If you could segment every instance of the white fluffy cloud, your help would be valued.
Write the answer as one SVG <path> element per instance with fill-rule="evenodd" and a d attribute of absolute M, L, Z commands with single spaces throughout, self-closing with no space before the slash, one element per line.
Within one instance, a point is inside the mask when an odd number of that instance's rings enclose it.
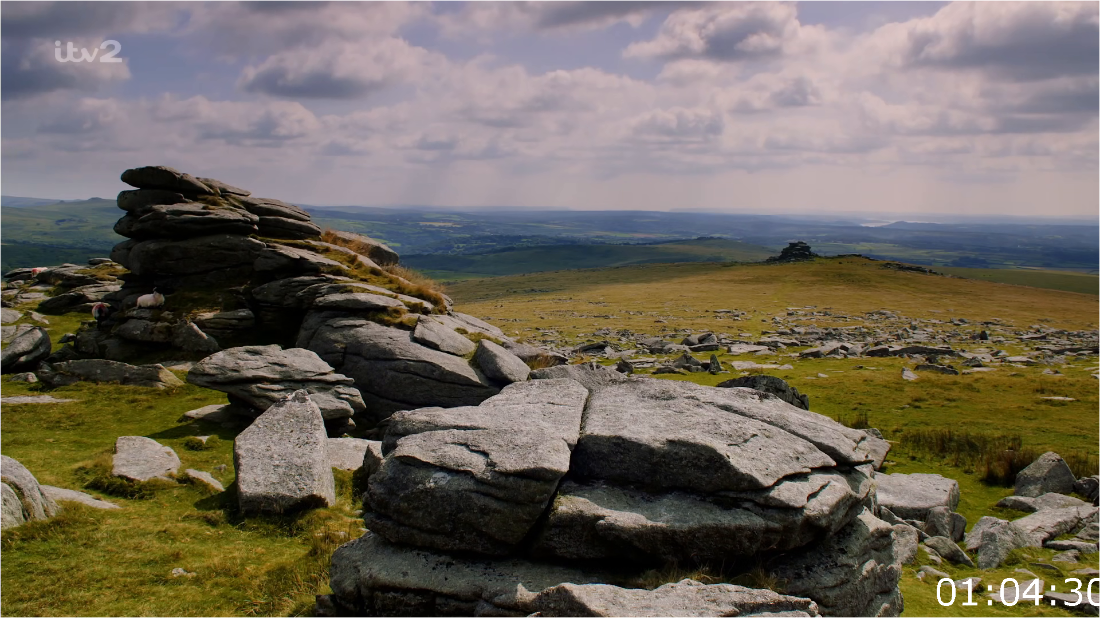
<path fill-rule="evenodd" d="M 625 192 L 636 206 L 656 208 L 691 187 L 708 206 L 719 205 L 740 182 L 773 192 L 784 205 L 817 197 L 791 188 L 811 181 L 829 187 L 821 196 L 866 191 L 848 202 L 870 205 L 891 190 L 884 177 L 935 184 L 928 194 L 947 195 L 954 182 L 1019 189 L 995 193 L 1006 200 L 1035 193 L 1029 182 L 1086 186 L 1097 177 L 1097 11 L 1095 3 L 981 3 L 948 5 L 933 15 L 854 34 L 800 22 L 797 5 L 776 3 L 673 4 L 617 3 L 472 3 L 455 9 L 403 3 L 132 5 L 133 10 L 77 8 L 87 21 L 60 18 L 56 5 L 3 7 L 4 179 L 31 178 L 48 164 L 115 178 L 119 168 L 158 162 L 217 177 L 308 203 L 478 203 L 606 207 L 615 190 Z M 48 36 L 50 21 L 87 40 L 118 31 L 163 33 L 196 49 L 191 59 L 225 73 L 228 91 L 172 90 L 126 97 L 95 95 L 103 86 L 132 79 L 130 65 L 56 64 Z M 635 37 L 586 65 L 555 66 L 555 58 L 532 64 L 493 43 L 527 35 L 562 45 L 622 22 L 637 27 Z M 479 55 L 447 53 L 457 35 Z M 1081 194 L 1076 206 L 1094 208 L 1095 195 Z M 628 77 L 612 66 L 640 67 Z"/>

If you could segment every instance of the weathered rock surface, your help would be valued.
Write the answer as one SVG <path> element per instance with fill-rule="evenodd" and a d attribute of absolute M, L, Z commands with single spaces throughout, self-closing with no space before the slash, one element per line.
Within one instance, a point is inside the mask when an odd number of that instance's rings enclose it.
<path fill-rule="evenodd" d="M 335 504 L 335 486 L 327 452 L 327 437 L 321 412 L 305 390 L 298 390 L 270 407 L 235 439 L 234 455 L 240 510 L 245 513 L 267 512 L 276 513 Z"/>
<path fill-rule="evenodd" d="M 505 384 L 526 381 L 530 373 L 530 369 L 523 361 L 503 347 L 490 341 L 484 339 L 479 341 L 473 359 L 481 370 L 489 379 Z"/>
<path fill-rule="evenodd" d="M 162 389 L 172 387 L 182 386 L 183 382 L 170 371 L 161 365 L 150 365 L 136 366 L 116 361 L 97 359 L 80 359 L 51 364 L 49 369 L 41 372 L 43 381 L 55 385 L 60 385 L 77 381 L 88 381 L 100 383 L 112 383 Z"/>
<path fill-rule="evenodd" d="M 992 517 L 986 516 L 981 518 L 966 537 L 966 547 L 968 551 L 977 552 L 977 566 L 981 569 L 991 569 L 1000 566 L 1012 550 L 1026 546 L 1029 541 L 1023 533 L 1009 522 Z"/>
<path fill-rule="evenodd" d="M 398 264 L 399 260 L 398 254 L 393 250 L 384 244 L 376 240 L 369 237 L 351 232 L 337 231 L 332 231 L 333 235 L 340 239 L 353 245 L 357 251 L 365 255 L 380 266 L 389 266 Z"/>
<path fill-rule="evenodd" d="M 750 375 L 737 378 L 720 383 L 716 386 L 728 388 L 736 387 L 749 388 L 771 394 L 790 404 L 809 411 L 809 400 L 808 396 L 800 393 L 780 378 L 764 375 Z"/>
<path fill-rule="evenodd" d="M 59 508 L 53 499 L 45 493 L 32 473 L 18 461 L 8 456 L 0 456 L 0 480 L 3 484 L 3 512 L 0 524 L 4 528 L 14 527 L 29 521 L 40 521 L 54 516 L 59 512 Z"/>
<path fill-rule="evenodd" d="M 192 176 L 169 167 L 163 166 L 148 166 L 126 170 L 122 173 L 121 178 L 122 182 L 141 189 L 151 189 L 199 195 L 216 195 L 215 191 Z"/>
<path fill-rule="evenodd" d="M 193 481 L 203 485 L 216 492 L 220 492 L 224 491 L 224 486 L 208 472 L 191 469 L 190 468 L 185 470 L 185 474 Z"/>
<path fill-rule="evenodd" d="M 953 564 L 973 567 L 974 563 L 955 543 L 952 539 L 941 536 L 931 536 L 923 542 L 928 547 L 936 551 L 939 555 Z"/>
<path fill-rule="evenodd" d="M 122 436 L 116 440 L 112 471 L 113 475 L 127 480 L 143 482 L 153 479 L 171 480 L 177 472 L 181 463 L 174 450 L 149 438 L 140 436 Z"/>
<path fill-rule="evenodd" d="M 563 380 L 515 383 L 475 408 L 452 410 L 430 408 L 394 414 L 382 445 L 385 458 L 379 470 L 370 477 L 367 501 L 372 511 L 364 516 L 368 528 L 392 541 L 445 550 L 471 551 L 491 555 L 505 555 L 523 539 L 550 501 L 562 476 L 568 471 L 571 452 L 577 440 L 587 391 L 578 383 Z"/>
<path fill-rule="evenodd" d="M 1093 503 L 1094 506 L 1098 504 L 1097 500 L 1100 495 L 1100 476 L 1095 475 L 1088 477 L 1082 477 L 1075 482 L 1073 489 L 1074 493 L 1084 496 Z"/>
<path fill-rule="evenodd" d="M 749 389 L 715 389 L 684 382 L 640 380 L 604 386 L 592 393 L 586 412 L 584 434 L 577 447 L 571 470 L 577 477 L 633 484 L 661 490 L 681 489 L 702 492 L 758 490 L 770 487 L 781 478 L 839 464 L 856 465 L 873 461 L 868 445 L 878 440 L 858 431 L 847 428 L 823 416 L 805 412 L 770 395 Z"/>
<path fill-rule="evenodd" d="M 728 584 L 706 585 L 688 578 L 679 582 L 666 584 L 652 590 L 623 588 L 606 584 L 582 584 L 565 583 L 543 591 L 535 598 L 534 605 L 540 616 L 749 616 L 759 615 L 819 616 L 817 604 L 809 599 L 782 595 L 769 590 L 754 589 Z"/>
<path fill-rule="evenodd" d="M 1036 497 L 1048 493 L 1068 494 L 1072 492 L 1076 480 L 1068 465 L 1060 456 L 1052 452 L 1046 452 L 1017 474 L 1014 494 L 1019 496 Z"/>
<path fill-rule="evenodd" d="M 768 570 L 783 582 L 786 594 L 811 598 L 818 604 L 823 616 L 897 616 L 903 611 L 903 600 L 898 585 L 901 574 L 901 567 L 894 552 L 893 527 L 873 516 L 869 508 L 865 510 L 837 534 L 811 548 L 774 559 Z"/>
<path fill-rule="evenodd" d="M 527 615 L 536 611 L 534 603 L 537 593 L 565 582 L 584 584 L 606 581 L 606 574 L 585 572 L 577 569 L 516 559 L 489 560 L 441 553 L 392 544 L 377 534 L 369 532 L 362 537 L 341 546 L 334 552 L 330 570 L 331 588 L 343 611 L 365 615 L 421 615 L 426 616 Z"/>
<path fill-rule="evenodd" d="M 234 268 L 251 267 L 265 247 L 264 242 L 245 236 L 226 234 L 215 234 L 179 240 L 157 239 L 140 241 L 132 240 L 116 245 L 111 254 L 112 259 L 137 275 L 193 275 Z"/>
<path fill-rule="evenodd" d="M 1014 495 L 1003 498 L 995 506 L 1031 513 L 1050 508 L 1062 508 L 1088 506 L 1088 503 L 1074 497 L 1056 493 L 1048 493 L 1034 498 Z"/>
<path fill-rule="evenodd" d="M 924 523 L 924 532 L 930 536 L 942 536 L 957 542 L 963 539 L 967 522 L 966 518 L 960 514 L 952 512 L 947 506 L 941 506 L 930 509 Z"/>
<path fill-rule="evenodd" d="M 328 438 L 326 447 L 331 468 L 356 471 L 363 465 L 365 455 L 372 441 L 354 438 Z"/>
<path fill-rule="evenodd" d="M 1075 532 L 1097 517 L 1097 507 L 1086 506 L 1082 507 L 1054 508 L 1045 509 L 1011 522 L 1013 527 L 1022 532 L 1027 540 L 1027 546 L 1034 547 L 1040 547 L 1047 541 L 1064 534 Z"/>
<path fill-rule="evenodd" d="M 933 474 L 876 474 L 877 498 L 880 506 L 884 506 L 901 518 L 925 522 L 931 510 L 937 507 L 944 507 L 954 512 L 959 500 L 959 487 L 956 481 Z"/>
<path fill-rule="evenodd" d="M 86 493 L 69 489 L 50 486 L 42 484 L 41 489 L 45 495 L 56 502 L 65 501 L 77 502 L 89 507 L 104 510 L 112 510 L 121 508 L 116 504 L 96 498 Z"/>
<path fill-rule="evenodd" d="M 351 378 L 336 373 L 333 368 L 312 351 L 300 348 L 283 349 L 277 345 L 232 348 L 209 356 L 198 363 L 188 372 L 187 379 L 190 383 L 224 392 L 260 412 L 298 390 L 305 390 L 326 420 L 348 418 L 365 410 L 365 405 Z"/>
<path fill-rule="evenodd" d="M 430 348 L 458 356 L 464 356 L 475 351 L 478 346 L 469 339 L 449 328 L 433 316 L 420 316 L 412 336 L 414 341 Z"/>
<path fill-rule="evenodd" d="M 563 481 L 543 530 L 538 534 L 533 549 L 534 555 L 573 559 L 631 558 L 669 560 L 684 562 L 750 556 L 766 551 L 785 551 L 803 546 L 831 535 L 850 522 L 870 501 L 870 466 L 845 472 L 822 472 L 788 477 L 767 490 L 703 496 L 682 492 L 654 494 L 623 487 Z"/>
<path fill-rule="evenodd" d="M 342 374 L 352 378 L 367 405 L 366 419 L 378 422 L 396 411 L 431 406 L 451 407 L 476 405 L 496 393 L 497 389 L 475 371 L 464 359 L 420 345 L 413 340 L 410 332 L 385 326 L 363 319 L 337 317 L 320 323 L 313 332 L 304 328 L 297 345 L 313 351 Z"/>
<path fill-rule="evenodd" d="M 48 332 L 44 328 L 34 327 L 14 337 L 12 341 L 0 352 L 0 371 L 8 373 L 31 370 L 50 355 L 52 347 Z"/>

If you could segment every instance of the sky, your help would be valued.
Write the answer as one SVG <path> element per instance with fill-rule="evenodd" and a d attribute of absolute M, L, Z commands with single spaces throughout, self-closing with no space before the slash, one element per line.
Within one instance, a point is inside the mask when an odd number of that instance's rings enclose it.
<path fill-rule="evenodd" d="M 1095 2 L 500 2 L 356 2 L 148 3 L 4 1 L 0 8 L 0 188 L 5 195 L 70 199 L 113 196 L 125 187 L 117 177 L 130 166 L 166 165 L 252 190 L 257 195 L 313 205 L 341 205 L 681 210 L 771 213 L 949 213 L 1096 217 L 1098 209 L 1099 5 Z M 69 43 L 97 59 L 66 62 Z"/>

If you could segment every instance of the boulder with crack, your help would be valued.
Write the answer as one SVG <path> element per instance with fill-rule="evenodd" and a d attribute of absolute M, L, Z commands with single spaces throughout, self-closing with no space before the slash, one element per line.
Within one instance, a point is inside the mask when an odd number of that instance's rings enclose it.
<path fill-rule="evenodd" d="M 587 391 L 579 384 L 565 379 L 512 384 L 477 407 L 454 409 L 431 408 L 397 413 L 392 418 L 382 446 L 385 457 L 379 469 L 370 477 L 367 499 L 371 511 L 365 514 L 366 527 L 392 541 L 445 550 L 469 551 L 500 556 L 513 550 L 528 533 L 546 508 L 566 471 L 579 433 Z"/>

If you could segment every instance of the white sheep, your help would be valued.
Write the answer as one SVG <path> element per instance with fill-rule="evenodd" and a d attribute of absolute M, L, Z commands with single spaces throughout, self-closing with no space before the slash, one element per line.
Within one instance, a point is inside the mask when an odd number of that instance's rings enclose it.
<path fill-rule="evenodd" d="M 155 288 L 152 294 L 148 294 L 138 297 L 136 303 L 136 307 L 141 308 L 155 308 L 163 306 L 165 302 L 165 298 L 163 294 L 158 293 Z"/>

